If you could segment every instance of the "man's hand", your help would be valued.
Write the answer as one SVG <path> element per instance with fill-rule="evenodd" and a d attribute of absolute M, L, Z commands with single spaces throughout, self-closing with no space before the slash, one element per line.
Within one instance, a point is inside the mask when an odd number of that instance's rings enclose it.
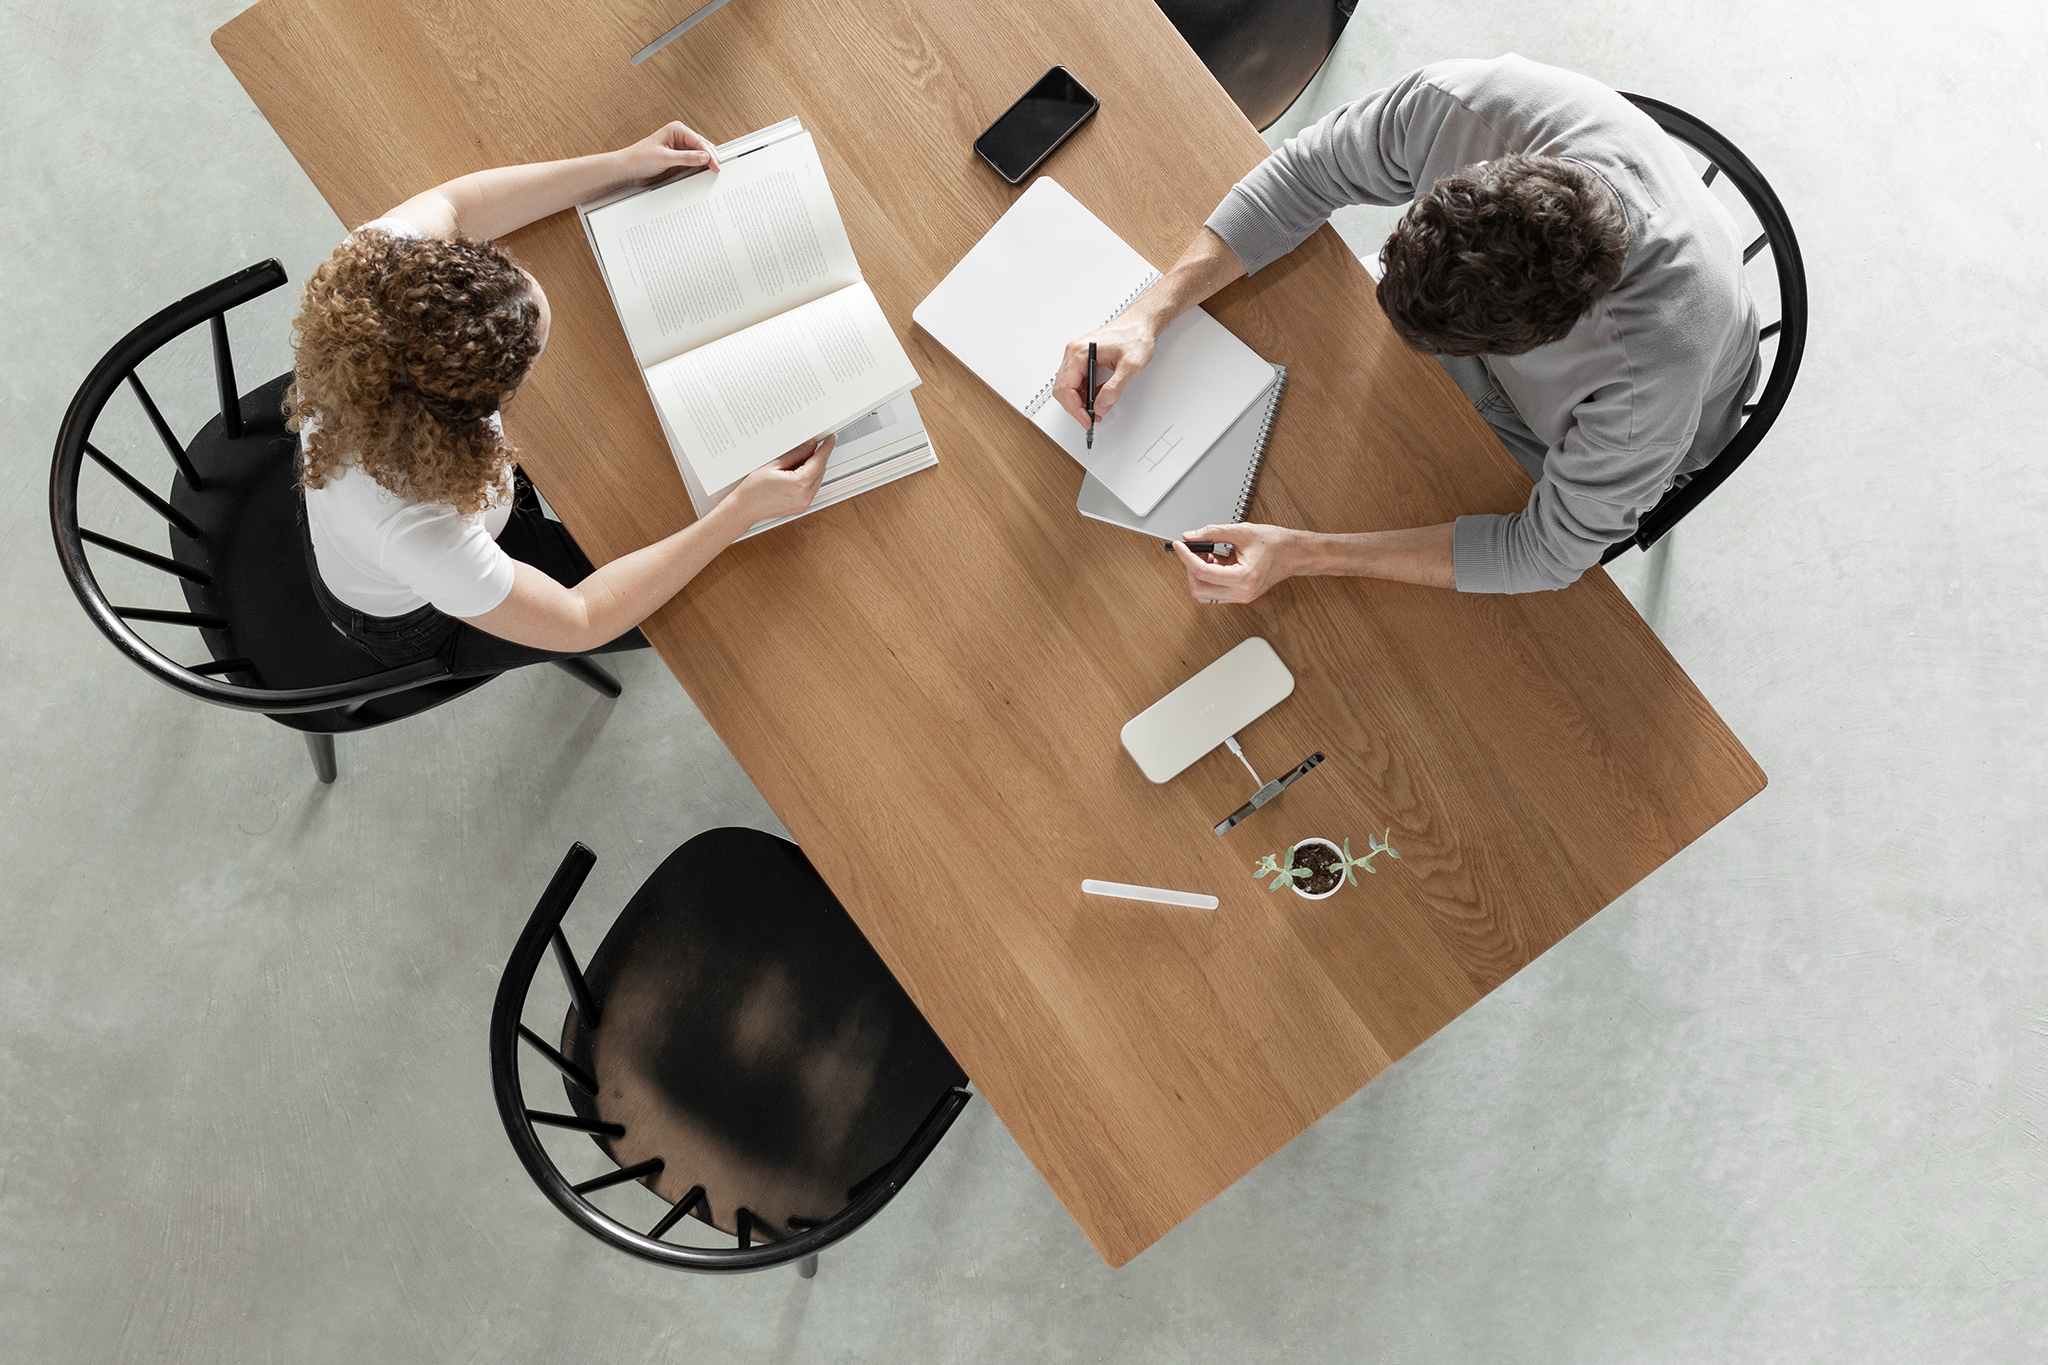
<path fill-rule="evenodd" d="M 1297 549 L 1307 533 L 1269 525 L 1236 524 L 1205 527 L 1185 533 L 1183 540 L 1226 542 L 1236 551 L 1226 563 L 1214 555 L 1196 555 L 1183 543 L 1175 542 L 1174 551 L 1186 573 L 1193 598 L 1205 604 L 1247 604 L 1297 572 Z"/>
<path fill-rule="evenodd" d="M 1083 390 L 1090 342 L 1097 345 L 1098 382 L 1094 405 L 1097 420 L 1107 415 L 1126 387 L 1149 362 L 1160 330 L 1153 325 L 1149 313 L 1134 308 L 1095 332 L 1067 344 L 1055 381 L 1054 394 L 1064 409 L 1085 427 L 1089 424 Z M 1110 371 L 1106 379 L 1100 378 L 1100 371 Z"/>
<path fill-rule="evenodd" d="M 828 460 L 836 442 L 836 434 L 814 443 L 806 442 L 746 476 L 734 490 L 731 498 L 750 526 L 761 521 L 794 515 L 807 510 L 817 494 Z"/>
<path fill-rule="evenodd" d="M 1107 414 L 1130 383 L 1149 363 L 1158 339 L 1175 319 L 1245 273 L 1241 259 L 1207 226 L 1200 229 L 1172 268 L 1115 321 L 1067 345 L 1055 380 L 1054 393 L 1063 408 L 1083 426 L 1089 425 L 1082 392 L 1089 342 L 1098 344 L 1097 368 L 1111 371 L 1106 381 L 1099 385 L 1094 408 L 1098 419 Z"/>
<path fill-rule="evenodd" d="M 685 170 L 707 167 L 713 171 L 719 170 L 713 143 L 679 121 L 674 121 L 639 141 L 615 153 L 621 176 L 627 183 L 638 186 L 650 185 Z"/>

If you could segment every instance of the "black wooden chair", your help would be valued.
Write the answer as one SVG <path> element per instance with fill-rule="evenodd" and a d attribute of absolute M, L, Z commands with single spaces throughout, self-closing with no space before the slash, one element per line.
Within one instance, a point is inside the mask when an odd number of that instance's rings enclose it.
<path fill-rule="evenodd" d="M 132 662 L 177 691 L 220 706 L 261 713 L 304 734 L 320 782 L 336 776 L 333 735 L 383 725 L 441 704 L 480 686 L 496 675 L 455 676 L 438 660 L 387 669 L 333 626 L 314 597 L 299 524 L 296 437 L 285 429 L 280 407 L 289 372 L 242 397 L 237 391 L 225 313 L 287 282 L 274 258 L 244 269 L 166 308 L 129 333 L 95 365 L 67 411 L 57 441 L 50 488 L 52 528 L 64 574 L 90 619 Z M 221 412 L 187 443 L 180 443 L 137 374 L 138 365 L 202 322 L 210 326 Z M 79 484 L 85 461 L 94 462 L 169 525 L 168 557 L 79 525 Z M 114 392 L 126 383 L 175 466 L 167 499 L 92 443 L 95 426 Z M 88 544 L 177 577 L 189 609 L 182 611 L 110 604 L 85 553 Z M 188 666 L 173 661 L 129 626 L 132 620 L 197 628 L 210 659 Z M 580 680 L 609 697 L 620 695 L 618 680 L 591 659 L 556 661 Z"/>
<path fill-rule="evenodd" d="M 1356 0 L 1156 0 L 1161 9 L 1253 125 L 1262 130 L 1277 121 L 1309 83 L 1333 49 L 1355 7 Z"/>
<path fill-rule="evenodd" d="M 1724 174 L 1751 208 L 1762 230 L 1745 248 L 1744 265 L 1768 249 L 1776 269 L 1781 318 L 1760 329 L 1760 341 L 1778 338 L 1771 371 L 1755 401 L 1744 408 L 1744 424 L 1718 455 L 1682 485 L 1671 490 L 1641 519 L 1633 536 L 1610 547 L 1601 558 L 1604 565 L 1636 546 L 1647 551 L 1715 490 L 1748 458 L 1780 415 L 1796 378 L 1806 341 L 1808 314 L 1806 281 L 1800 251 L 1788 217 L 1773 189 L 1751 161 L 1723 136 L 1693 116 L 1658 100 L 1624 92 L 1624 96 L 1654 120 L 1667 134 L 1705 159 L 1704 182 L 1709 185 Z"/>
<path fill-rule="evenodd" d="M 805 1278 L 815 1274 L 817 1255 L 876 1215 L 920 1166 L 968 1102 L 965 1075 L 796 845 L 756 830 L 725 828 L 700 834 L 677 849 L 635 894 L 592 956 L 587 974 L 579 970 L 560 924 L 596 857 L 582 843 L 573 845 L 537 905 L 502 972 L 490 1028 L 489 1049 L 495 1100 L 515 1151 L 542 1193 L 574 1222 L 611 1247 L 670 1267 L 701 1272 L 753 1271 L 795 1262 Z M 521 1021 L 533 978 L 551 944 L 570 999 L 556 1048 Z M 609 1160 L 603 1172 L 571 1183 L 542 1143 L 536 1124 L 588 1133 Z M 669 1206 L 644 1234 L 592 1204 L 585 1195 L 637 1180 Z M 569 1114 L 528 1107 L 520 1080 L 521 1039 L 562 1075 Z M 735 1239 L 734 1247 L 685 1246 L 663 1239 L 688 1214 Z"/>

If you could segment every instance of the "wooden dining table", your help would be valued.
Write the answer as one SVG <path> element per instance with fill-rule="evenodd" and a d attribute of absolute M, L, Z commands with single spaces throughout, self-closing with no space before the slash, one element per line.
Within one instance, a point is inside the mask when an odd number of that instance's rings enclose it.
<path fill-rule="evenodd" d="M 1101 100 L 1101 111 L 1043 169 L 1162 268 L 1267 148 L 1150 0 L 737 0 L 637 68 L 629 57 L 694 7 L 694 0 L 262 0 L 218 31 L 214 45 L 343 222 L 358 225 L 427 186 L 483 167 L 609 150 L 677 118 L 720 141 L 795 115 L 813 132 L 861 268 L 924 381 L 915 392 L 940 464 L 731 548 L 646 624 L 652 643 L 1106 1262 L 1123 1264 L 1762 789 L 1765 775 L 1602 570 L 1559 592 L 1497 598 L 1353 579 L 1291 580 L 1250 606 L 1202 606 L 1158 541 L 1076 515 L 1081 470 L 911 321 L 911 310 L 1019 195 L 971 152 L 975 136 L 1053 63 L 1065 63 Z M 1214 316 L 1289 375 L 1252 519 L 1325 531 L 1404 527 L 1523 507 L 1530 482 L 1432 359 L 1399 343 L 1354 255 L 1325 227 L 1287 257 L 1211 300 Z M 515 232 L 505 244 L 547 284 L 555 316 L 548 354 L 505 412 L 524 467 L 592 559 L 604 563 L 686 525 L 692 509 L 582 231 L 568 212 Z M 1323 765 L 1224 837 L 1210 831 L 1252 788 L 1239 760 L 1218 749 L 1163 786 L 1148 782 L 1117 742 L 1123 723 L 1236 643 L 1265 637 L 1298 680 L 1292 696 L 1240 734 L 1262 776 L 1324 751 Z M 1384 830 L 1400 854 L 1324 901 L 1268 890 L 1249 875 L 1257 858 L 1311 835 L 1363 843 Z M 1213 893 L 1213 912 L 1083 895 L 1084 877 Z"/>

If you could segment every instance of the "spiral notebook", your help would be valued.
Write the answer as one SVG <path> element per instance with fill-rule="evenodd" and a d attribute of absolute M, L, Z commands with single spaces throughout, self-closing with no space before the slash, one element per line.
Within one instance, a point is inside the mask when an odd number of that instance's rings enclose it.
<path fill-rule="evenodd" d="M 1285 366 L 1271 365 L 1272 382 L 1267 394 L 1259 398 L 1145 517 L 1132 512 L 1091 474 L 1084 479 L 1076 507 L 1082 515 L 1169 541 L 1179 539 L 1183 533 L 1208 526 L 1235 524 L 1246 520 L 1262 466 L 1272 426 L 1287 379 Z"/>
<path fill-rule="evenodd" d="M 1115 318 L 1159 279 L 1159 272 L 1054 180 L 1042 175 L 1024 193 L 913 312 L 913 320 L 1086 469 L 1105 489 L 1138 516 L 1149 514 L 1201 457 L 1274 384 L 1270 366 L 1199 307 L 1187 311 L 1163 332 L 1150 363 L 1097 426 L 1091 450 L 1083 427 L 1052 399 L 1053 382 L 1066 344 Z"/>

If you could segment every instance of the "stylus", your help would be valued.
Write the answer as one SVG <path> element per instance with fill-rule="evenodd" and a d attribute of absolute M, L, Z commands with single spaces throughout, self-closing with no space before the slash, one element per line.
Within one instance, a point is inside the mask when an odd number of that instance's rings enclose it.
<path fill-rule="evenodd" d="M 1324 761 L 1324 754 L 1318 750 L 1285 776 L 1267 783 L 1245 804 L 1214 828 L 1214 833 L 1220 836 L 1276 797 L 1291 784 Z"/>
<path fill-rule="evenodd" d="M 1095 397 L 1095 369 L 1097 361 L 1097 343 L 1090 342 L 1089 346 L 1087 368 L 1084 386 L 1084 406 L 1089 418 L 1089 423 L 1086 440 L 1086 447 L 1092 450 L 1092 439 L 1095 421 L 1094 407 Z"/>
<path fill-rule="evenodd" d="M 1082 885 L 1084 893 L 1101 896 L 1137 900 L 1192 908 L 1214 910 L 1220 903 L 1216 897 L 1195 893 L 1188 893 L 1084 878 Z"/>

